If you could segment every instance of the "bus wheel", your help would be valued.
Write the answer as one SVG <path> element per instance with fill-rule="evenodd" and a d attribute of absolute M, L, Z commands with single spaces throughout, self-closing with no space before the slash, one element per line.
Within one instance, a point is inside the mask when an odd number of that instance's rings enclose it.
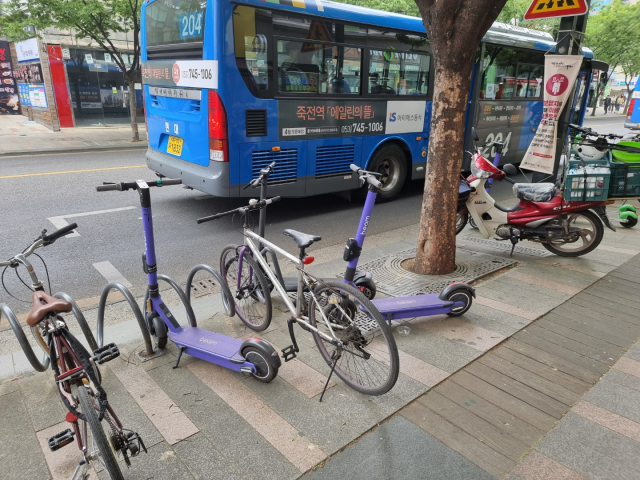
<path fill-rule="evenodd" d="M 372 158 L 368 166 L 367 170 L 380 173 L 382 174 L 381 180 L 383 185 L 378 194 L 377 198 L 383 201 L 388 201 L 397 197 L 402 189 L 406 178 L 407 168 L 407 161 L 404 151 L 398 146 L 394 144 L 388 144 L 377 151 Z"/>

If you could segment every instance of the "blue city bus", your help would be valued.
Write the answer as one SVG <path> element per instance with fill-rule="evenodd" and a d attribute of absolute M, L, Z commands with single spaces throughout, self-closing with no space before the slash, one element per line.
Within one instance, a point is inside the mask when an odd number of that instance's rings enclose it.
<path fill-rule="evenodd" d="M 322 0 L 148 0 L 143 4 L 141 39 L 145 109 L 149 143 L 146 160 L 150 169 L 164 176 L 182 179 L 185 185 L 214 196 L 231 197 L 256 195 L 250 190 L 242 190 L 269 162 L 278 161 L 271 179 L 270 194 L 297 197 L 357 189 L 359 181 L 348 168 L 351 163 L 383 174 L 385 182 L 380 197 L 390 199 L 397 196 L 406 180 L 424 178 L 430 126 L 433 85 L 433 60 L 422 19 Z M 483 141 L 504 141 L 503 162 L 519 163 L 541 120 L 544 54 L 556 46 L 551 35 L 497 22 L 484 37 L 474 67 L 466 125 L 468 146 L 473 125 Z M 582 123 L 591 75 L 588 59 L 594 55 L 585 50 L 585 66 L 579 77 L 573 110 L 573 122 Z"/>

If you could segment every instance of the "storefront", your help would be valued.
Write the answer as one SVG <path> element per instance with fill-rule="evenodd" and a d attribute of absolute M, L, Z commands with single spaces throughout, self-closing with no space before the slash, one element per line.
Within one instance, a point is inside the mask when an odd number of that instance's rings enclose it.
<path fill-rule="evenodd" d="M 112 124 L 130 124 L 129 103 L 129 90 L 123 74 L 114 61 L 110 54 L 100 50 L 81 48 L 67 47 L 63 46 L 62 51 L 67 73 L 69 90 L 76 126 L 86 126 Z M 135 84 L 138 122 L 144 122 L 142 106 L 142 93 L 141 84 Z M 133 51 L 122 53 L 125 63 L 128 67 L 133 59 Z"/>

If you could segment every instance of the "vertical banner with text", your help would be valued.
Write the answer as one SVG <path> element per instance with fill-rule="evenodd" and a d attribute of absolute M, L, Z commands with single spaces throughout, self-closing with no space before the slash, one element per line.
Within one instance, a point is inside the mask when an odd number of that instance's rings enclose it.
<path fill-rule="evenodd" d="M 573 91 L 575 82 L 584 57 L 579 55 L 552 55 L 545 55 L 544 94 L 543 115 L 535 135 L 521 163 L 521 168 L 548 174 L 553 173 L 556 150 L 556 142 L 558 119 L 570 96 Z"/>

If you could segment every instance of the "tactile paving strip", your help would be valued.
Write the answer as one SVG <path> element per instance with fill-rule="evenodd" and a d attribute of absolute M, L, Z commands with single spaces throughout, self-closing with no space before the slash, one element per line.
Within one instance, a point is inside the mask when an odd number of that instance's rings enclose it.
<path fill-rule="evenodd" d="M 470 282 L 515 264 L 515 260 L 472 251 L 460 248 L 456 252 L 456 269 L 452 273 L 445 275 L 430 276 L 414 274 L 404 269 L 401 264 L 404 260 L 416 257 L 416 248 L 372 261 L 358 266 L 358 270 L 372 272 L 378 291 L 391 296 L 405 296 L 426 293 L 439 293 L 447 286 L 454 282 Z"/>
<path fill-rule="evenodd" d="M 512 247 L 511 241 L 500 241 L 469 236 L 465 236 L 460 239 L 461 240 L 489 246 L 496 249 L 510 252 Z M 516 245 L 513 253 L 543 257 L 548 256 L 553 254 L 546 250 L 521 246 L 522 245 Z"/>

